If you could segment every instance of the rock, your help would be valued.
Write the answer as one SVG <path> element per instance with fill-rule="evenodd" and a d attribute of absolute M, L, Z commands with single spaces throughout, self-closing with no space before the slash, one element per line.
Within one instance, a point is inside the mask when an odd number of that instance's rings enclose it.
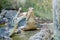
<path fill-rule="evenodd" d="M 51 40 L 51 36 L 48 30 L 41 30 L 40 32 L 29 38 L 31 39 L 28 40 Z"/>
<path fill-rule="evenodd" d="M 11 38 L 9 36 L 9 32 L 7 28 L 8 27 L 2 27 L 4 28 L 0 28 L 0 37 L 3 38 Z"/>
<path fill-rule="evenodd" d="M 0 20 L 0 24 L 4 24 L 8 22 L 8 19 L 7 18 L 3 18 Z"/>
<path fill-rule="evenodd" d="M 33 36 L 30 37 L 29 40 L 51 40 L 52 38 L 52 34 L 50 33 L 52 33 L 50 29 L 47 27 L 46 26 L 48 25 L 44 24 L 44 26 L 41 30 L 41 31 L 37 33 Z"/>
<path fill-rule="evenodd" d="M 26 27 L 23 28 L 23 30 L 32 30 L 37 28 L 35 24 L 34 15 L 33 8 L 29 8 L 29 10 L 27 14 L 26 21 Z"/>

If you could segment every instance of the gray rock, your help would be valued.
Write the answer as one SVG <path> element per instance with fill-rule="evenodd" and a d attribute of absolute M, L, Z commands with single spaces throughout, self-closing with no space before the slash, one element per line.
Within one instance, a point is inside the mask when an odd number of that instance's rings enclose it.
<path fill-rule="evenodd" d="M 30 37 L 29 40 L 51 40 L 52 39 L 51 34 L 50 34 L 48 29 L 44 29 L 42 30 L 38 33 L 37 33 L 33 36 Z"/>

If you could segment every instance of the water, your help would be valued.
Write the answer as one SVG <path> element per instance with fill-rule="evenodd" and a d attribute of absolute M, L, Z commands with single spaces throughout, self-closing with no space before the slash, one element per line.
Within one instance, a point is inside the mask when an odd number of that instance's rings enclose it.
<path fill-rule="evenodd" d="M 10 40 L 27 40 L 32 36 L 40 31 L 41 30 L 35 30 L 33 31 L 21 31 L 21 33 L 12 35 L 12 37 L 10 38 L 1 38 L 0 40 L 7 40 L 5 39 Z M 3 29 L 3 31 L 1 33 L 5 34 L 3 33 L 4 29 Z M 7 35 L 6 34 L 6 36 L 7 36 Z"/>
<path fill-rule="evenodd" d="M 17 13 L 17 11 L 13 10 L 4 10 L 7 11 L 6 16 L 5 14 L 5 18 L 7 18 L 8 22 L 6 23 L 9 23 L 5 26 L 7 27 L 4 27 L 0 28 L 0 37 L 3 38 L 4 37 L 5 38 L 9 38 L 9 33 L 10 35 L 9 31 L 10 32 L 13 27 L 14 29 L 13 19 Z M 19 22 L 18 27 L 23 26 L 25 23 L 26 25 L 25 19 L 26 18 L 23 19 Z M 5 20 L 1 19 L 3 20 L 1 22 L 7 21 Z M 6 28 L 7 28 L 7 29 L 6 30 Z"/>
<path fill-rule="evenodd" d="M 5 21 L 3 17 L 1 21 L 2 22 L 6 22 L 6 20 L 8 20 L 7 24 L 8 23 L 5 27 L 1 27 L 0 30 L 0 37 L 3 38 L 7 39 L 5 38 L 9 39 L 9 29 L 13 28 L 12 24 L 12 20 L 15 15 L 16 15 L 17 11 L 13 10 L 15 11 L 11 10 L 4 10 L 7 11 L 6 16 L 5 14 L 5 18 L 7 18 Z"/>
<path fill-rule="evenodd" d="M 35 30 L 33 31 L 22 31 L 22 32 L 18 34 L 14 34 L 12 37 L 13 40 L 29 40 L 29 38 L 40 31 L 41 30 Z"/>
<path fill-rule="evenodd" d="M 18 11 L 13 10 L 15 11 L 11 10 L 7 10 L 7 14 L 5 16 L 8 20 L 8 25 L 4 27 L 0 28 L 0 37 L 1 35 L 0 40 L 28 40 L 30 36 L 31 36 L 40 31 L 41 30 L 29 31 L 24 31 L 26 32 L 23 31 L 18 34 L 14 34 L 10 39 L 9 35 L 9 31 L 8 30 L 13 28 L 13 24 L 12 21 L 14 20 L 12 20 L 15 16 L 17 12 Z M 25 18 L 21 20 L 18 25 L 18 29 L 20 26 L 26 25 L 26 19 Z M 5 29 L 8 28 L 10 29 Z"/>
<path fill-rule="evenodd" d="M 0 38 L 10 39 L 9 38 L 9 33 L 7 27 L 3 27 L 1 28 L 0 29 Z"/>

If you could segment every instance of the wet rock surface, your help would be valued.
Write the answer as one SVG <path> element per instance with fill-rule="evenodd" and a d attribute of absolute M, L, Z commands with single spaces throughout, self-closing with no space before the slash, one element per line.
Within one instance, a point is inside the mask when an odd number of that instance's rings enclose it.
<path fill-rule="evenodd" d="M 9 37 L 9 29 L 11 29 L 13 26 L 12 26 L 12 19 L 13 19 L 13 17 L 16 15 L 16 11 L 13 11 L 13 10 L 3 10 L 2 12 L 6 11 L 6 13 L 5 15 L 4 18 L 1 19 L 0 21 L 0 24 L 6 24 L 6 25 L 4 25 L 5 26 L 0 28 L 0 36 L 1 38 L 7 38 L 8 39 L 8 38 L 11 38 Z M 6 28 L 8 28 L 6 29 Z M 7 24 L 6 23 L 7 23 Z"/>
<path fill-rule="evenodd" d="M 8 39 L 9 37 L 9 32 L 7 28 L 8 27 L 3 27 L 5 28 L 0 28 L 0 38 L 4 38 Z"/>
<path fill-rule="evenodd" d="M 50 33 L 46 32 L 48 31 L 43 30 L 41 31 L 30 38 L 29 40 L 51 40 Z"/>
<path fill-rule="evenodd" d="M 42 30 L 41 28 L 40 32 L 36 33 L 35 35 L 30 37 L 29 40 L 51 40 L 52 39 L 53 31 L 51 27 L 51 30 L 49 26 L 49 28 L 45 28 L 48 26 L 44 25 L 43 24 Z"/>

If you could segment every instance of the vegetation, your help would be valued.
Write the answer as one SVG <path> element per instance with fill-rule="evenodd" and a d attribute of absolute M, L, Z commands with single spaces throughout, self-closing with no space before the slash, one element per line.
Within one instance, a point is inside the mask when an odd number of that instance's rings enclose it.
<path fill-rule="evenodd" d="M 27 11 L 29 7 L 33 7 L 34 9 L 35 15 L 40 17 L 43 18 L 51 19 L 52 21 L 53 17 L 52 10 L 52 5 L 51 4 L 52 0 L 0 0 L 0 11 L 2 7 L 2 9 L 7 8 L 12 8 L 16 9 L 20 7 L 22 7 L 23 11 Z"/>

